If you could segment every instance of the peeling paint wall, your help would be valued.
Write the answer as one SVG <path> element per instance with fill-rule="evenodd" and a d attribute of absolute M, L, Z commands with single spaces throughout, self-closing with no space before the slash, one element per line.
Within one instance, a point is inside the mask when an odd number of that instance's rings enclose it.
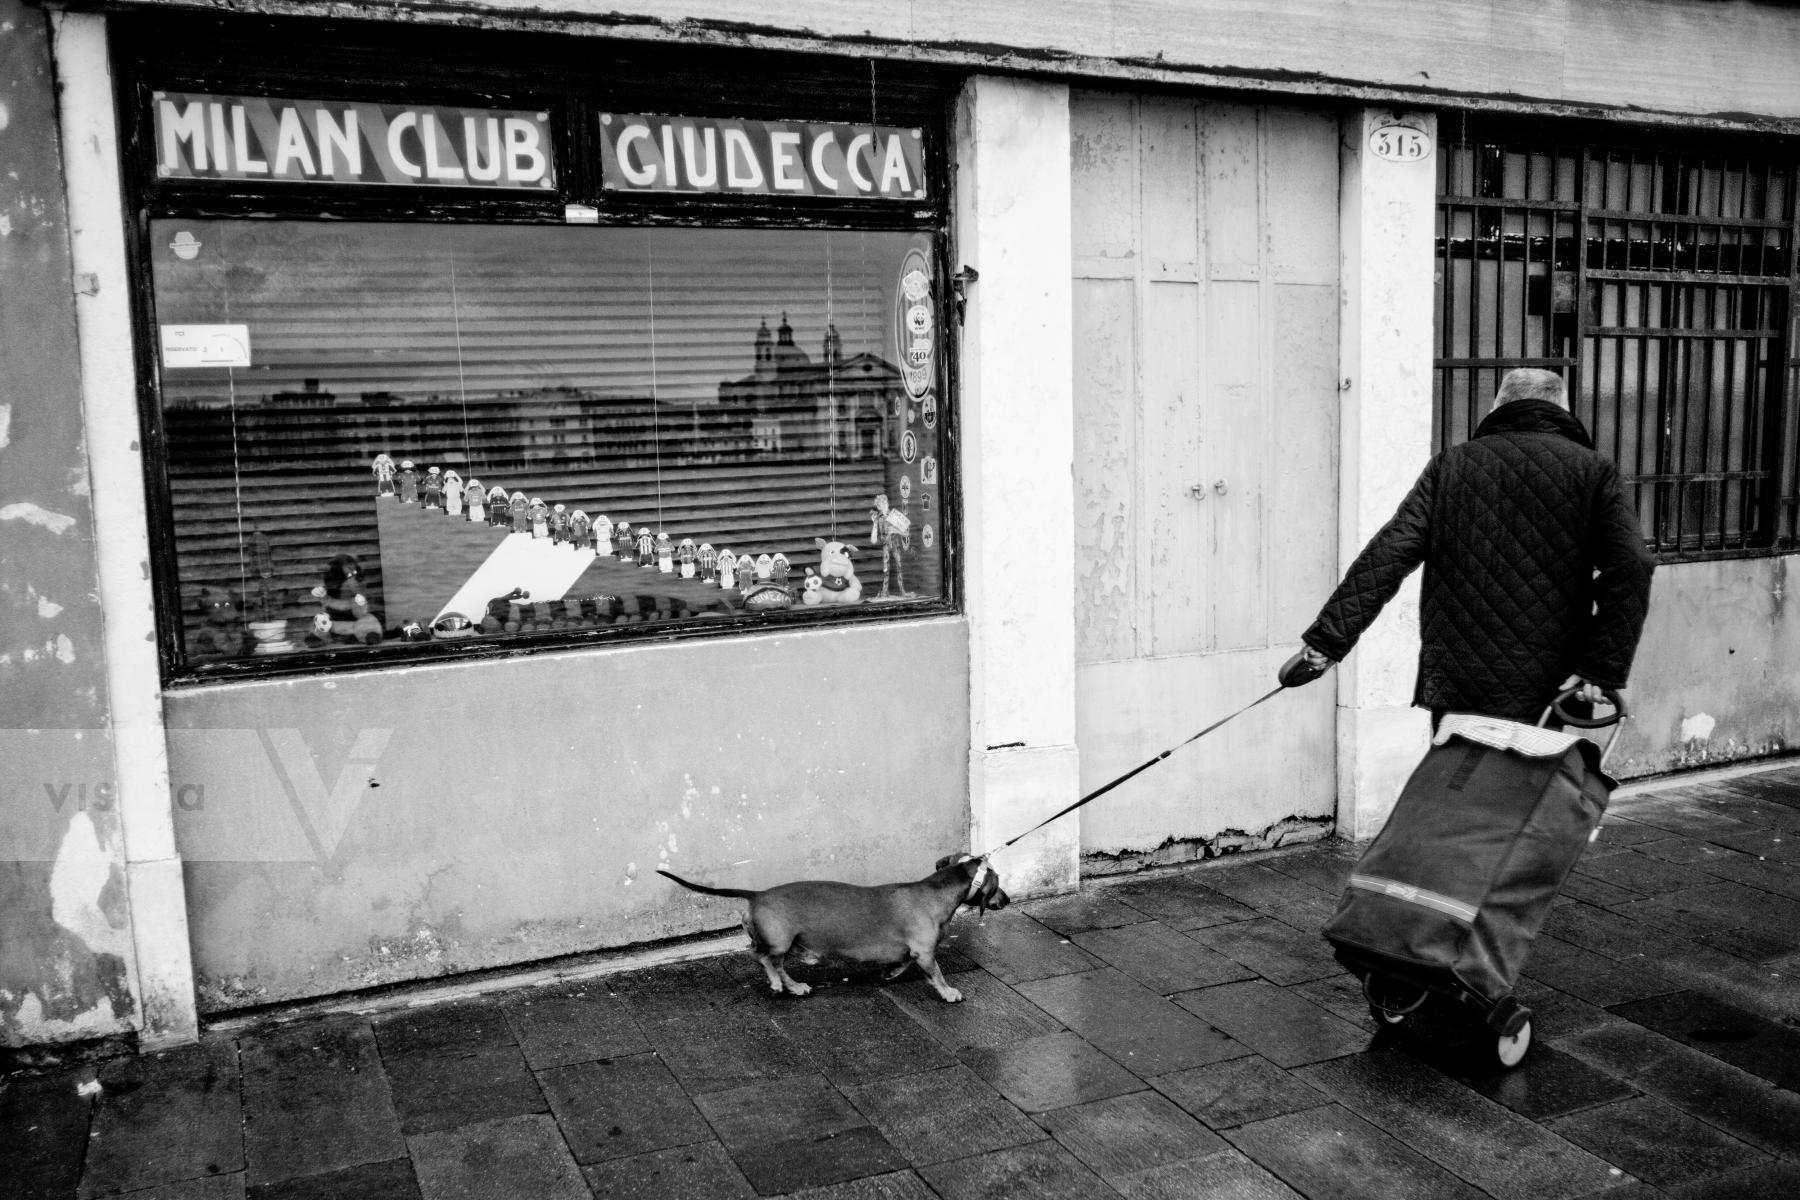
<path fill-rule="evenodd" d="M 942 619 L 828 631 L 679 643 L 182 690 L 166 699 L 177 834 L 185 864 L 197 990 L 202 1011 L 217 1011 L 728 928 L 741 919 L 742 903 L 691 894 L 654 874 L 660 865 L 699 881 L 754 889 L 805 877 L 867 884 L 922 877 L 968 839 L 968 624 Z"/>
<path fill-rule="evenodd" d="M 1631 777 L 1792 752 L 1800 745 L 1800 611 L 1800 555 L 1771 558 L 1661 565 L 1656 572 L 1649 615 L 1627 693 L 1635 711 L 1608 766 L 1615 775 Z"/>
<path fill-rule="evenodd" d="M 1251 5 L 1235 0 L 841 0 L 782 8 L 748 0 L 380 0 L 122 0 L 136 7 L 207 7 L 236 11 L 353 16 L 375 11 L 390 19 L 556 29 L 584 22 L 625 37 L 795 44 L 900 45 L 912 54 L 947 57 L 995 70 L 1012 67 L 1110 77 L 1213 83 L 1225 76 L 1256 88 L 1378 89 L 1387 98 L 1452 94 L 1675 114 L 1800 118 L 1793 64 L 1800 60 L 1800 16 L 1791 5 L 1758 0 L 1456 0 L 1289 0 Z"/>
<path fill-rule="evenodd" d="M 108 1035 L 133 1029 L 136 1010 L 127 984 L 132 968 L 120 822 L 112 791 L 101 615 L 79 383 L 70 257 L 46 14 L 39 6 L 0 0 L 0 352 L 5 362 L 0 374 L 0 1044 L 12 1046 Z"/>

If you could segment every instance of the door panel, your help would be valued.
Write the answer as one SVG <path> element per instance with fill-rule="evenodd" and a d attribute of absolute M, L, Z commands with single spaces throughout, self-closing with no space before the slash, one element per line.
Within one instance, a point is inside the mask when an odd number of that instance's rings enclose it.
<path fill-rule="evenodd" d="M 1101 785 L 1266 691 L 1336 576 L 1337 122 L 1326 113 L 1078 92 L 1072 99 L 1074 185 L 1078 720 L 1084 791 Z M 1329 686 L 1282 694 L 1082 811 L 1083 851 L 1116 854 L 1238 830 L 1256 834 L 1289 817 L 1329 817 L 1335 802 L 1334 698 Z"/>

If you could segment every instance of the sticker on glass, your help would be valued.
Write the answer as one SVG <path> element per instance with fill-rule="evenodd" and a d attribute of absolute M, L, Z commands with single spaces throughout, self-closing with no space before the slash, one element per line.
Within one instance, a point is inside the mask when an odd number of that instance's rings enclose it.
<path fill-rule="evenodd" d="M 902 263 L 896 300 L 896 348 L 904 385 L 909 395 L 916 399 L 925 395 L 932 382 L 935 364 L 936 336 L 932 287 L 929 262 L 921 250 L 915 248 L 908 251 Z"/>
<path fill-rule="evenodd" d="M 937 482 L 937 464 L 934 456 L 928 455 L 922 460 L 920 472 L 920 481 L 922 486 L 934 486 Z"/>
<path fill-rule="evenodd" d="M 923 545 L 926 549 L 932 549 L 935 543 L 935 534 L 932 526 L 928 524 L 923 527 L 921 536 Z"/>
<path fill-rule="evenodd" d="M 916 460 L 918 446 L 917 437 L 910 429 L 902 434 L 900 450 L 902 459 L 905 463 L 910 464 Z"/>
<path fill-rule="evenodd" d="M 165 368 L 196 368 L 247 367 L 251 365 L 248 325 L 164 325 L 159 328 L 162 362 Z"/>
<path fill-rule="evenodd" d="M 921 413 L 924 426 L 928 429 L 934 429 L 937 421 L 937 398 L 931 394 L 927 394 L 920 402 Z"/>
<path fill-rule="evenodd" d="M 903 504 L 910 500 L 913 489 L 912 482 L 910 476 L 902 475 L 899 480 L 898 488 Z"/>

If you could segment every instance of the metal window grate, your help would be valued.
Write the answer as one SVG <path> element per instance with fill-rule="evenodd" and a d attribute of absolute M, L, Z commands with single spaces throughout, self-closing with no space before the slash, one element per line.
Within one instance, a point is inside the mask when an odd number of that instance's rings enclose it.
<path fill-rule="evenodd" d="M 1444 133 L 1438 163 L 1435 442 L 1441 448 L 1466 439 L 1486 411 L 1503 372 L 1522 365 L 1557 370 L 1569 381 L 1572 406 L 1619 467 L 1634 495 L 1649 545 L 1666 560 L 1774 552 L 1795 547 L 1800 469 L 1800 358 L 1795 357 L 1796 155 L 1600 145 L 1574 139 L 1467 128 Z"/>

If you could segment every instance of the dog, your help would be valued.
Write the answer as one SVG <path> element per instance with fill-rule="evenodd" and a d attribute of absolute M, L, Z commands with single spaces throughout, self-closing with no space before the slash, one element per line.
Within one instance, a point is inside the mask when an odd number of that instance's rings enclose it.
<path fill-rule="evenodd" d="M 862 886 L 826 881 L 798 881 L 759 891 L 713 887 L 691 882 L 659 867 L 658 872 L 693 892 L 748 900 L 743 925 L 773 992 L 804 996 L 813 989 L 788 975 L 784 963 L 790 952 L 809 965 L 826 954 L 891 966 L 883 980 L 893 980 L 916 962 L 940 998 L 949 1003 L 961 1002 L 962 994 L 946 982 L 934 954 L 945 926 L 958 909 L 969 904 L 984 913 L 1004 908 L 1011 902 L 986 859 L 962 854 L 940 858 L 933 874 L 917 882 Z"/>

